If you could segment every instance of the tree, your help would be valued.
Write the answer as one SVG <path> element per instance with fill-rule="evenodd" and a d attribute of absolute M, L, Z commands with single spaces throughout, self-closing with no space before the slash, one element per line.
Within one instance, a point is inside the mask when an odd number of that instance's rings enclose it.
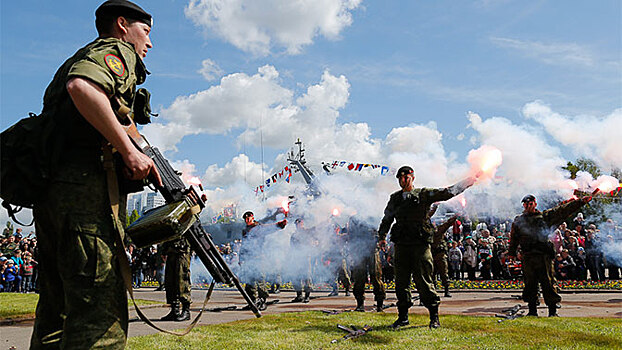
<path fill-rule="evenodd" d="M 585 171 L 591 174 L 594 179 L 602 174 L 600 167 L 596 163 L 596 162 L 591 159 L 587 158 L 581 158 L 577 159 L 575 164 L 569 161 L 566 167 L 562 167 L 570 172 L 570 178 L 575 179 L 578 171 Z"/>
<path fill-rule="evenodd" d="M 129 216 L 127 216 L 127 224 L 128 226 L 140 218 L 140 216 L 135 208 L 131 213 L 131 215 Z"/>

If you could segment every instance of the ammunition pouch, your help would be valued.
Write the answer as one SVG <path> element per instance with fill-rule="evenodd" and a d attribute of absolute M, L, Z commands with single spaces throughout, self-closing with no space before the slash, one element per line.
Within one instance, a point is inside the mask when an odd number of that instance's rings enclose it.
<path fill-rule="evenodd" d="M 161 206 L 148 211 L 125 230 L 134 244 L 139 248 L 173 240 L 180 239 L 185 232 L 192 226 L 197 219 L 199 210 L 197 206 L 193 206 L 191 202 L 188 198 L 184 199 Z"/>
<path fill-rule="evenodd" d="M 133 104 L 133 119 L 136 124 L 145 125 L 151 123 L 151 116 L 157 116 L 157 114 L 152 114 L 151 112 L 150 99 L 151 95 L 149 91 L 144 88 L 139 88 L 136 93 Z"/>

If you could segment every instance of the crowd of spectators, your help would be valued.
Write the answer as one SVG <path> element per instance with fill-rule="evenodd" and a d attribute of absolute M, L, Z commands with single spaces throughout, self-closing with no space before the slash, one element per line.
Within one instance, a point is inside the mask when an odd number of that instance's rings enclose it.
<path fill-rule="evenodd" d="M 38 291 L 37 242 L 34 232 L 26 236 L 23 235 L 22 229 L 18 228 L 14 231 L 9 221 L 3 230 L 0 242 L 0 292 L 17 292 L 26 293 Z"/>
<path fill-rule="evenodd" d="M 557 280 L 584 280 L 601 281 L 607 279 L 615 280 L 620 279 L 622 268 L 620 263 L 622 256 L 614 256 L 615 251 L 620 255 L 619 249 L 606 249 L 622 245 L 622 228 L 610 219 L 599 227 L 595 223 L 587 223 L 580 212 L 574 219 L 562 224 L 554 230 L 550 237 L 556 254 L 554 265 Z M 511 225 L 509 221 L 493 225 L 482 222 L 474 225 L 466 219 L 464 223 L 457 219 L 455 224 L 445 233 L 447 246 L 447 255 L 450 279 L 459 280 L 502 280 L 517 279 L 521 277 L 521 266 L 520 255 L 512 260 L 508 255 Z M 0 241 L 0 292 L 34 292 L 38 291 L 37 240 L 33 231 L 25 237 L 20 228 L 14 230 L 8 222 Z M 132 269 L 134 286 L 138 288 L 146 281 L 156 284 L 161 291 L 164 287 L 164 269 L 166 258 L 160 245 L 137 249 L 132 245 L 128 245 L 127 254 Z M 225 260 L 235 273 L 239 266 L 240 239 L 217 246 Z M 393 282 L 392 246 L 388 244 L 379 251 L 382 265 L 383 281 L 387 283 Z"/>

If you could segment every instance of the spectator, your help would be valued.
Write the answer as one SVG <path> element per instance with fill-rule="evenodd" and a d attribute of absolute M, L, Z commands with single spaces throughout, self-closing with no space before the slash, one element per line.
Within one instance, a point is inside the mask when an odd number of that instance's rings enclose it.
<path fill-rule="evenodd" d="M 452 241 L 452 247 L 449 251 L 448 255 L 449 263 L 449 278 L 459 280 L 460 278 L 461 266 L 463 258 L 461 249 L 458 246 L 458 241 Z"/>
<path fill-rule="evenodd" d="M 574 257 L 575 263 L 575 278 L 578 280 L 587 280 L 587 274 L 586 259 L 587 259 L 584 248 L 582 247 L 578 247 L 576 256 Z"/>
<path fill-rule="evenodd" d="M 471 236 L 466 236 L 464 246 L 464 251 L 463 258 L 465 269 L 467 272 L 469 280 L 475 280 L 475 273 L 477 265 L 478 260 L 477 259 L 478 252 L 477 251 L 477 247 Z"/>
<path fill-rule="evenodd" d="M 575 279 L 575 275 L 576 265 L 573 258 L 570 255 L 568 249 L 563 249 L 556 262 L 556 273 L 558 274 L 557 278 L 561 280 L 568 280 Z"/>
<path fill-rule="evenodd" d="M 588 231 L 588 233 L 585 241 L 586 263 L 587 268 L 590 273 L 590 279 L 593 281 L 600 281 L 605 280 L 605 275 L 603 259 L 603 255 L 600 249 L 600 243 L 598 237 L 594 231 Z"/>
<path fill-rule="evenodd" d="M 24 294 L 28 292 L 33 291 L 33 278 L 34 270 L 37 262 L 33 260 L 30 253 L 25 253 L 24 264 L 22 265 L 20 273 L 22 278 L 22 285 L 21 289 Z"/>
<path fill-rule="evenodd" d="M 18 249 L 18 245 L 15 241 L 15 236 L 11 235 L 7 238 L 7 240 L 4 244 L 1 249 L 3 254 L 6 256 L 11 256 L 16 249 Z"/>
<path fill-rule="evenodd" d="M 492 252 L 492 248 L 490 248 L 488 244 L 488 240 L 483 240 L 481 245 L 478 251 L 478 258 L 479 262 L 480 274 L 481 279 L 486 280 L 491 280 L 491 268 Z"/>
<path fill-rule="evenodd" d="M 21 277 L 19 274 L 19 270 L 15 267 L 15 263 L 13 259 L 8 259 L 5 263 L 5 270 L 3 274 L 5 282 L 5 291 L 10 292 L 20 292 Z"/>

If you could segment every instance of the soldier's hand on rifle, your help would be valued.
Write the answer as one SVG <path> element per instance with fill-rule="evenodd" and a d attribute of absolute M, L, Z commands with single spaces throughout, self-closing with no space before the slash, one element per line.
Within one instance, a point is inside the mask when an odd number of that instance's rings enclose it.
<path fill-rule="evenodd" d="M 161 187 L 163 184 L 160 176 L 153 160 L 143 153 L 137 150 L 126 153 L 128 154 L 122 154 L 124 162 L 126 166 L 125 173 L 128 178 L 134 180 L 139 180 L 144 179 L 151 175 L 154 177 L 152 179 L 156 187 Z"/>

